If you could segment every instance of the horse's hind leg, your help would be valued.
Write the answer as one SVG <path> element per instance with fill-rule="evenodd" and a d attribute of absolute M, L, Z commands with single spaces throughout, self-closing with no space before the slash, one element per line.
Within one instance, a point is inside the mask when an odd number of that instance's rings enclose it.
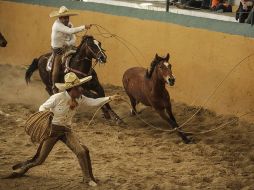
<path fill-rule="evenodd" d="M 103 88 L 100 84 L 99 81 L 94 89 L 93 87 L 93 90 L 97 93 L 98 97 L 105 97 L 105 93 Z M 112 110 L 109 104 L 108 103 L 106 104 L 102 107 L 102 111 L 104 115 L 104 116 L 106 119 L 110 119 L 111 117 L 109 112 L 111 111 L 109 110 Z"/>
<path fill-rule="evenodd" d="M 46 70 L 47 58 L 46 60 L 47 56 L 46 54 L 43 58 L 42 55 L 39 59 L 38 66 L 40 76 L 42 80 L 46 87 L 47 88 L 45 88 L 48 93 L 50 96 L 53 95 L 51 84 L 52 84 L 51 80 L 50 73 Z M 50 55 L 49 53 L 48 56 Z"/>
<path fill-rule="evenodd" d="M 136 105 L 137 105 L 136 102 L 135 98 L 130 95 L 128 95 L 131 103 L 132 108 L 131 111 L 131 115 L 136 115 L 137 114 Z"/>
<path fill-rule="evenodd" d="M 84 89 L 83 93 L 86 97 L 95 98 L 105 97 L 105 95 L 99 95 L 97 91 L 98 90 L 95 90 L 93 89 L 94 92 L 93 92 L 89 90 L 87 89 L 89 88 L 82 88 Z M 101 108 L 103 113 L 103 114 L 106 119 L 110 119 L 111 118 L 107 108 L 105 105 Z"/>
<path fill-rule="evenodd" d="M 110 117 L 112 116 L 115 121 L 122 123 L 124 123 L 118 115 L 114 112 L 108 102 L 107 104 L 105 104 L 102 108 L 103 113 L 105 118 L 108 119 L 112 118 Z M 105 97 L 105 93 L 103 88 L 99 82 L 98 80 L 95 80 L 93 85 L 91 89 L 97 93 L 98 97 Z"/>

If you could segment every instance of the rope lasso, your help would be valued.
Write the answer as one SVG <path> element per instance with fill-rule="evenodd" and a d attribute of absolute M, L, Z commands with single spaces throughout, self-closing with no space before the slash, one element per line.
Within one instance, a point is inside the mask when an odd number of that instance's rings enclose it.
<path fill-rule="evenodd" d="M 180 130 L 180 128 L 168 129 L 161 129 L 144 120 L 144 119 L 140 117 L 138 113 L 134 110 L 133 110 L 135 113 L 138 119 L 144 123 L 145 124 L 149 126 L 149 127 L 159 131 L 171 133 L 176 132 L 182 132 L 186 134 L 198 135 L 202 135 L 207 133 L 219 130 L 224 128 L 230 124 L 232 124 L 236 122 L 241 118 L 247 115 L 254 113 L 254 111 L 250 111 L 246 113 L 242 114 L 235 119 L 227 122 L 219 126 L 209 130 L 198 132 L 188 132 Z M 89 129 L 88 128 L 91 124 L 98 112 L 104 105 L 108 103 L 109 102 L 107 102 L 98 107 L 97 109 L 94 113 L 88 124 L 85 129 Z M 130 103 L 126 100 L 122 99 L 120 100 L 128 104 L 130 108 L 132 107 Z"/>
<path fill-rule="evenodd" d="M 211 98 L 214 95 L 224 82 L 237 67 L 248 58 L 254 55 L 254 53 L 253 53 L 249 55 L 244 58 L 239 62 L 233 66 L 233 67 L 225 76 L 219 83 L 209 96 L 207 98 L 197 111 L 188 119 L 183 123 L 180 125 L 179 129 L 183 127 L 193 119 L 202 109 L 208 102 Z"/>
<path fill-rule="evenodd" d="M 247 115 L 249 115 L 253 113 L 254 113 L 254 111 L 252 111 L 242 114 L 235 119 L 227 122 L 223 124 L 222 124 L 219 126 L 209 130 L 198 132 L 191 132 L 179 130 L 181 132 L 183 132 L 187 134 L 198 135 L 202 135 L 210 132 L 217 131 L 217 130 L 225 128 L 227 125 L 232 124 L 236 122 L 241 118 Z"/>
<path fill-rule="evenodd" d="M 138 60 L 134 53 L 127 44 L 128 44 L 134 48 L 142 57 L 145 61 L 145 62 L 147 61 L 143 53 L 133 44 L 127 40 L 120 36 L 116 34 L 111 33 L 109 30 L 102 26 L 97 24 L 91 24 L 93 27 L 94 25 L 97 30 L 98 34 L 105 38 L 113 38 L 115 39 L 123 45 L 124 45 L 134 58 L 137 63 L 141 66 L 142 66 Z M 105 31 L 106 32 L 102 32 L 101 29 Z"/>
<path fill-rule="evenodd" d="M 233 67 L 225 76 L 219 83 L 216 87 L 207 98 L 197 111 L 188 119 L 183 123 L 176 129 L 171 130 L 167 130 L 172 132 L 178 130 L 182 128 L 194 118 L 202 109 L 209 101 L 217 91 L 222 85 L 224 82 L 237 67 L 248 58 L 254 55 L 254 53 L 249 55 L 248 55 L 235 65 Z M 114 38 L 125 46 L 133 56 L 138 64 L 140 65 L 140 62 L 139 64 L 138 60 L 133 52 L 128 46 L 126 43 L 128 43 L 136 49 L 143 57 L 145 60 L 145 58 L 139 49 L 131 43 L 126 40 L 123 38 L 117 35 L 112 33 L 104 27 L 101 26 L 97 24 L 92 24 L 92 26 L 95 26 L 100 35 L 104 37 L 105 38 L 109 38 L 114 37 Z M 142 121 L 145 123 L 150 126 L 152 124 L 147 124 L 149 123 Z M 106 32 L 102 32 L 101 30 L 102 29 Z"/>
<path fill-rule="evenodd" d="M 230 121 L 217 127 L 206 131 L 198 132 L 187 132 L 180 130 L 180 127 L 172 129 L 161 129 L 149 123 L 140 117 L 138 113 L 134 110 L 133 110 L 138 118 L 144 123 L 147 125 L 152 128 L 160 131 L 172 133 L 178 131 L 178 132 L 182 132 L 188 134 L 205 134 L 209 132 L 215 131 L 216 130 L 221 129 L 225 127 L 230 124 L 234 123 L 239 120 L 238 119 L 250 114 L 254 113 L 254 111 L 251 111 L 243 114 L 239 116 L 238 116 L 236 120 Z M 130 107 L 131 109 L 131 104 L 127 101 L 125 100 L 121 100 L 127 103 Z"/>
<path fill-rule="evenodd" d="M 239 62 L 235 65 L 233 67 L 225 76 L 219 83 L 212 92 L 207 98 L 197 111 L 188 119 L 183 123 L 180 125 L 178 129 L 180 129 L 184 127 L 188 123 L 201 111 L 204 106 L 206 106 L 209 101 L 217 91 L 222 85 L 224 82 L 237 67 L 243 62 L 250 57 L 254 55 L 254 53 L 252 53 L 244 58 Z M 99 29 L 101 28 L 105 31 L 107 32 L 103 33 L 105 36 L 105 34 L 110 35 L 107 37 L 115 37 L 118 41 L 122 42 L 122 43 L 131 53 L 135 59 L 136 59 L 135 55 L 133 53 L 127 45 L 120 40 L 118 39 L 122 37 L 120 37 L 117 35 L 112 33 L 107 29 L 106 28 L 101 26 L 97 24 L 92 24 L 92 26 L 94 26 L 97 28 L 98 32 L 102 34 L 101 30 Z M 132 45 L 143 57 L 145 59 L 144 55 L 140 52 L 138 48 L 129 42 L 125 40 L 125 42 L 126 42 Z M 136 61 L 138 62 L 137 59 Z"/>

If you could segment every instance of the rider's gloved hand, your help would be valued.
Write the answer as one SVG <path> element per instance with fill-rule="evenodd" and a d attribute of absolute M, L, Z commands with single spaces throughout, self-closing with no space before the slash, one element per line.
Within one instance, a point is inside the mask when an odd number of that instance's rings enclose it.
<path fill-rule="evenodd" d="M 117 94 L 112 96 L 111 96 L 108 98 L 112 101 L 118 101 L 122 100 L 122 96 L 121 96 Z"/>

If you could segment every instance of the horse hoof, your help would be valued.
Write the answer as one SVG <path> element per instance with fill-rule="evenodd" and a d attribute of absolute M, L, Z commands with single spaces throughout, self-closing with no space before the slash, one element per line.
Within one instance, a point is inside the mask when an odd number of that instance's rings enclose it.
<path fill-rule="evenodd" d="M 184 139 L 183 139 L 185 144 L 195 144 L 195 143 L 194 139 L 190 138 L 186 138 Z"/>
<path fill-rule="evenodd" d="M 9 175 L 1 178 L 4 179 L 10 179 L 22 177 L 26 176 L 22 173 L 14 172 Z"/>
<path fill-rule="evenodd" d="M 13 170 L 16 170 L 22 167 L 23 165 L 23 163 L 19 163 L 13 166 L 12 167 Z"/>
<path fill-rule="evenodd" d="M 122 120 L 120 119 L 116 121 L 116 124 L 121 127 L 126 127 L 128 125 Z"/>
<path fill-rule="evenodd" d="M 133 116 L 137 115 L 136 114 L 136 113 L 132 108 L 130 111 L 130 115 Z"/>
<path fill-rule="evenodd" d="M 111 118 L 110 114 L 103 114 L 103 117 L 108 120 L 112 119 Z"/>
<path fill-rule="evenodd" d="M 194 134 L 190 132 L 185 132 L 186 135 L 191 136 Z"/>

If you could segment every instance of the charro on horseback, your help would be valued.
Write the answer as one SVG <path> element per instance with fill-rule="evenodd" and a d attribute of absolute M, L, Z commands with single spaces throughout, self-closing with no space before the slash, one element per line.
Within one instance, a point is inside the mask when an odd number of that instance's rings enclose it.
<path fill-rule="evenodd" d="M 53 82 L 52 89 L 54 94 L 58 92 L 58 90 L 55 85 L 55 83 L 59 82 L 59 76 L 60 68 L 62 61 L 62 57 L 65 53 L 66 52 L 72 50 L 70 49 L 75 49 L 76 38 L 75 34 L 82 31 L 90 29 L 91 25 L 84 25 L 77 27 L 73 27 L 73 25 L 70 21 L 70 16 L 74 16 L 78 14 L 76 13 L 71 11 L 64 6 L 63 6 L 57 11 L 55 11 L 50 14 L 51 19 L 52 18 L 57 18 L 54 23 L 52 27 L 51 40 L 51 45 L 53 54 L 52 79 L 52 84 Z"/>

